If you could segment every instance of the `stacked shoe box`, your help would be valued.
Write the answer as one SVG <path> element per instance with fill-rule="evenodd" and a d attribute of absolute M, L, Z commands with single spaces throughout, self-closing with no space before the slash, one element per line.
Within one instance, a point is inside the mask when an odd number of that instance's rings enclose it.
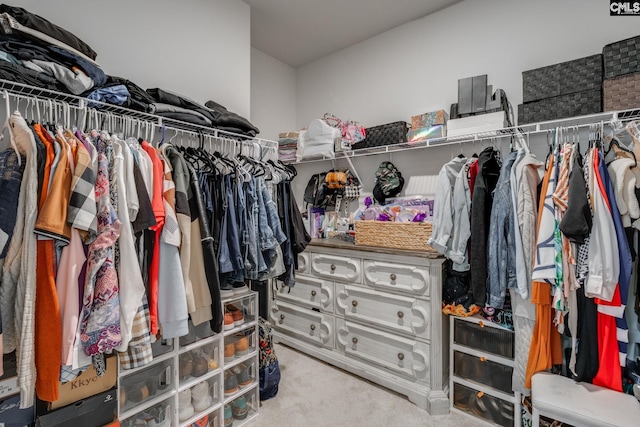
<path fill-rule="evenodd" d="M 501 326 L 487 321 L 480 316 L 462 317 L 450 316 L 450 366 L 453 370 L 450 376 L 451 410 L 459 410 L 490 423 L 499 425 L 520 427 L 522 423 L 520 396 L 512 390 L 512 378 L 514 363 L 514 332 Z"/>
<path fill-rule="evenodd" d="M 601 53 L 582 58 L 526 71 L 523 72 L 523 104 L 518 105 L 518 124 L 520 125 L 591 114 L 602 112 L 602 96 L 603 62 Z"/>
<path fill-rule="evenodd" d="M 604 66 L 604 79 L 603 87 L 604 111 L 613 111 L 640 108 L 640 36 L 635 37 L 615 42 L 607 45 L 603 48 Z"/>

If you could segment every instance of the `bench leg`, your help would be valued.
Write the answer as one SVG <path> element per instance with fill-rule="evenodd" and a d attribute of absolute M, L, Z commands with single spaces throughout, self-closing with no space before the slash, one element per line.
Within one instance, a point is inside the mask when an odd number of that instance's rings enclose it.
<path fill-rule="evenodd" d="M 539 427 L 540 415 L 538 410 L 534 407 L 533 409 L 532 407 L 532 427 Z"/>

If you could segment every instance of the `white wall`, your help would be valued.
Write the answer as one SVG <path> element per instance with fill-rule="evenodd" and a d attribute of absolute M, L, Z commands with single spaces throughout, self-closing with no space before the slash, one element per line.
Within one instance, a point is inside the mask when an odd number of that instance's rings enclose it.
<path fill-rule="evenodd" d="M 457 82 L 459 78 L 488 74 L 488 84 L 504 89 L 514 108 L 522 101 L 522 71 L 600 53 L 605 44 L 640 34 L 639 19 L 632 17 L 609 17 L 608 2 L 597 0 L 530 1 L 467 0 L 429 16 L 406 24 L 299 68 L 297 78 L 297 124 L 300 128 L 329 111 L 343 119 L 357 120 L 367 126 L 399 121 L 410 121 L 410 116 L 441 108 L 448 111 L 451 103 L 457 102 Z M 475 146 L 449 146 L 353 159 L 355 166 L 365 182 L 365 191 L 373 188 L 375 171 L 380 161 L 391 160 L 406 176 L 437 174 L 442 165 L 462 150 L 468 156 L 483 149 L 482 143 Z M 311 174 L 335 167 L 346 167 L 344 161 L 332 162 L 300 164 L 293 188 L 300 204 L 305 185 Z M 544 145 L 543 137 L 536 142 Z"/>
<path fill-rule="evenodd" d="M 31 0 L 17 0 L 10 3 L 15 6 L 23 7 L 70 31 L 90 45 L 98 54 L 97 60 L 108 74 L 128 78 L 143 88 L 159 87 L 186 95 L 202 103 L 211 99 L 248 118 L 250 114 L 250 6 L 239 0 L 57 0 L 53 1 Z"/>
<path fill-rule="evenodd" d="M 260 137 L 277 141 L 279 132 L 295 131 L 299 128 L 296 125 L 296 69 L 268 55 L 257 49 L 251 48 L 251 115 L 252 123 L 260 129 Z"/>
<path fill-rule="evenodd" d="M 342 118 L 357 120 L 367 126 L 402 120 L 409 121 L 411 116 L 438 108 L 449 109 L 451 103 L 457 102 L 457 82 L 459 78 L 488 74 L 489 84 L 504 89 L 513 105 L 522 103 L 521 71 L 600 53 L 604 44 L 640 34 L 639 19 L 632 17 L 609 17 L 608 3 L 600 0 L 543 0 L 533 1 L 467 0 L 429 16 L 396 28 L 302 67 L 298 71 L 297 94 L 297 125 L 301 127 L 328 111 Z"/>

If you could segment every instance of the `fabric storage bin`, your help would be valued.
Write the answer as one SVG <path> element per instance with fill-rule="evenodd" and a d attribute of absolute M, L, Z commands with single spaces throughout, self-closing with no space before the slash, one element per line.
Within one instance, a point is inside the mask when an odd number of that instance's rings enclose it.
<path fill-rule="evenodd" d="M 398 121 L 382 125 L 366 128 L 366 139 L 352 145 L 352 149 L 356 149 L 369 148 L 388 145 L 403 143 L 407 142 L 407 134 L 411 127 L 409 123 L 402 121 Z"/>
<path fill-rule="evenodd" d="M 587 91 L 600 90 L 603 78 L 603 57 L 600 53 L 586 57 L 522 72 L 523 90 L 523 99 L 525 103 L 558 96 Z"/>
<path fill-rule="evenodd" d="M 604 111 L 610 111 L 631 109 L 640 107 L 640 72 L 618 77 L 604 81 L 603 88 Z"/>
<path fill-rule="evenodd" d="M 483 323 L 475 323 L 456 318 L 454 321 L 454 343 L 507 358 L 513 359 L 514 355 L 514 345 L 513 332 L 499 327 Z"/>
<path fill-rule="evenodd" d="M 640 72 L 640 36 L 636 36 L 609 44 L 604 46 L 603 50 L 604 66 L 604 79 L 610 79 L 619 76 Z"/>
<path fill-rule="evenodd" d="M 518 125 L 566 118 L 602 112 L 602 90 L 597 90 L 581 92 L 553 97 L 526 103 L 518 105 Z"/>

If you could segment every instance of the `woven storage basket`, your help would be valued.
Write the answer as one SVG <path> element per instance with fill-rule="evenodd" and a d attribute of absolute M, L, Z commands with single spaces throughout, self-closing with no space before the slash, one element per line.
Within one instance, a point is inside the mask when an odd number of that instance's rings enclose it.
<path fill-rule="evenodd" d="M 593 90 L 549 98 L 518 105 L 518 125 L 578 116 L 602 112 L 602 90 Z"/>
<path fill-rule="evenodd" d="M 603 76 L 603 57 L 600 53 L 586 57 L 522 72 L 523 86 L 523 102 L 529 102 L 562 95 L 585 91 L 597 90 L 601 87 Z"/>
<path fill-rule="evenodd" d="M 364 140 L 352 145 L 351 149 L 358 149 L 375 147 L 403 143 L 407 142 L 407 134 L 410 129 L 410 124 L 403 121 L 399 121 L 382 125 L 366 128 L 366 138 Z"/>
<path fill-rule="evenodd" d="M 640 108 L 640 73 L 635 73 L 624 76 L 617 77 L 613 79 L 605 80 L 603 86 L 604 111 L 610 111 Z"/>
<path fill-rule="evenodd" d="M 604 79 L 610 79 L 619 76 L 640 72 L 640 36 L 630 38 L 606 45 L 603 49 L 604 65 Z"/>
<path fill-rule="evenodd" d="M 356 245 L 381 247 L 395 249 L 414 250 L 432 252 L 437 252 L 431 247 L 427 243 L 432 233 L 432 223 L 428 222 L 419 223 L 409 222 L 362 221 L 355 221 L 355 228 L 356 233 L 355 238 Z"/>

